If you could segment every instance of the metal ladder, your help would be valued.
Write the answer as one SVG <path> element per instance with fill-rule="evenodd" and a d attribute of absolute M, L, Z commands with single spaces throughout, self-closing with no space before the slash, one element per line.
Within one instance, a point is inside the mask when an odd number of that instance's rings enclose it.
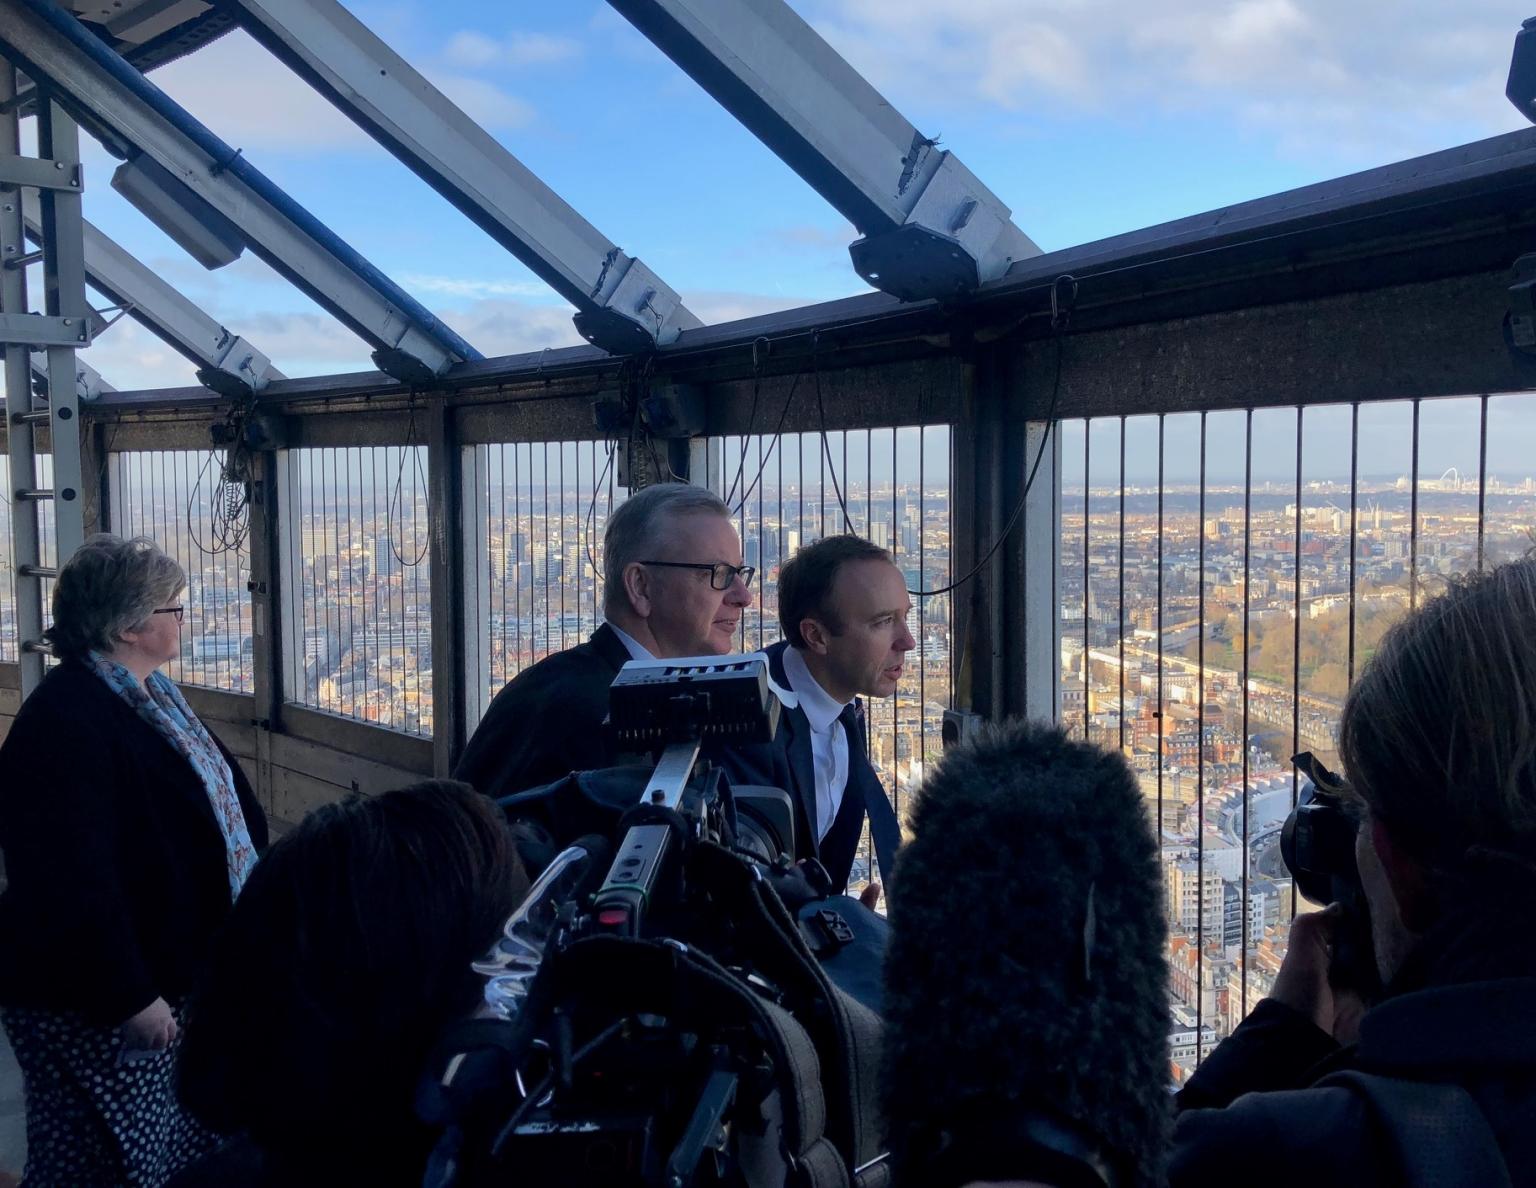
<path fill-rule="evenodd" d="M 83 183 L 77 124 L 54 98 L 34 87 L 23 88 L 17 70 L 0 59 L 0 350 L 4 356 L 4 385 L 10 482 L 4 496 L 11 504 L 11 541 L 21 695 L 24 699 L 42 679 L 48 646 L 43 642 L 43 588 L 84 539 L 84 510 L 76 351 L 90 344 L 99 320 L 86 301 L 81 198 Z M 42 211 L 43 248 L 29 253 L 25 236 L 22 189 L 36 189 Z M 44 269 L 44 314 L 30 313 L 27 301 L 26 266 L 39 259 Z M 38 156 L 21 155 L 21 109 L 29 104 L 36 106 Z M 46 352 L 46 398 L 33 391 L 31 354 Z M 53 514 L 53 565 L 44 565 L 45 518 Z M 45 487 L 40 479 L 45 469 L 51 473 Z"/>

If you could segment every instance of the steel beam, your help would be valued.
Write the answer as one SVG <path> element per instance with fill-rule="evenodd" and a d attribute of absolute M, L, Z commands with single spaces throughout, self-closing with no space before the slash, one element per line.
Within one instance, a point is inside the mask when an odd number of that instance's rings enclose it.
<path fill-rule="evenodd" d="M 78 400 L 86 402 L 94 401 L 104 394 L 118 390 L 103 378 L 100 373 L 84 361 L 77 358 L 75 362 L 76 379 L 75 392 Z M 46 353 L 34 351 L 29 358 L 34 385 L 40 384 L 46 389 L 48 378 Z"/>
<path fill-rule="evenodd" d="M 51 0 L 0 0 L 0 51 L 38 81 L 54 88 L 79 118 L 109 145 L 146 154 L 239 228 L 253 251 L 373 347 L 375 362 L 387 372 L 409 382 L 426 382 L 462 360 L 480 358 L 477 352 L 230 148 Z"/>
<path fill-rule="evenodd" d="M 906 300 L 954 296 L 1003 275 L 1014 261 L 1040 253 L 1035 244 L 1011 222 L 1011 211 L 952 154 L 918 131 L 783 0 L 609 0 L 612 5 L 856 226 L 863 236 L 849 248 L 856 271 L 873 286 Z"/>
<path fill-rule="evenodd" d="M 285 378 L 265 354 L 218 322 L 87 220 L 83 222 L 86 275 L 88 282 L 197 367 L 199 379 L 207 386 L 226 395 L 261 391 L 270 381 Z M 26 194 L 24 204 L 28 236 L 41 243 L 40 215 L 36 199 Z"/>
<path fill-rule="evenodd" d="M 4 366 L 6 429 L 11 499 L 16 488 L 36 488 L 39 482 L 33 418 L 29 414 L 42 405 L 33 398 L 28 350 L 0 345 Z M 40 525 L 36 503 L 13 501 L 11 507 L 11 559 L 13 565 L 42 561 Z M 17 640 L 38 641 L 43 629 L 43 601 L 40 581 L 13 576 Z M 0 261 L 17 261 L 24 253 L 25 243 L 21 203 L 15 192 L 0 194 Z M 17 73 L 8 63 L 0 62 L 0 153 L 20 154 L 19 116 L 7 104 L 17 92 Z M 0 266 L 0 316 L 22 316 L 29 309 L 26 268 Z M 17 661 L 18 685 L 24 695 L 37 686 L 44 674 L 43 655 L 19 648 Z"/>
<path fill-rule="evenodd" d="M 577 327 L 590 342 L 618 354 L 672 342 L 680 331 L 702 325 L 676 294 L 640 261 L 624 253 L 335 0 L 230 0 L 245 29 L 575 307 Z"/>
<path fill-rule="evenodd" d="M 56 567 L 62 567 L 84 540 L 83 471 L 75 347 L 71 343 L 47 346 L 51 460 Z M 78 190 L 41 190 L 41 222 L 43 234 L 44 307 L 47 315 L 66 324 L 79 323 L 87 327 L 94 315 L 86 300 L 82 226 L 82 198 Z M 73 117 L 51 92 L 40 97 L 37 118 L 38 151 L 42 157 L 79 166 L 79 129 Z"/>

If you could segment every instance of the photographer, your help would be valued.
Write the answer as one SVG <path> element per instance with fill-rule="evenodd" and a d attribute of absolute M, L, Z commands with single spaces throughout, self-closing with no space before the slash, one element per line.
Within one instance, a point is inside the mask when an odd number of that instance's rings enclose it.
<path fill-rule="evenodd" d="M 740 541 L 725 504 L 708 490 L 682 483 L 660 483 L 633 494 L 613 512 L 604 533 L 604 621 L 586 643 L 548 657 L 519 674 L 497 694 L 469 742 L 453 775 L 495 798 L 558 780 L 573 771 L 611 767 L 617 759 L 601 728 L 608 711 L 609 688 L 622 666 L 630 660 L 725 654 L 733 650 L 743 611 L 751 602 L 752 567 L 743 565 Z M 761 782 L 783 787 L 788 774 L 753 772 L 770 776 Z"/>
<path fill-rule="evenodd" d="M 1342 720 L 1339 751 L 1361 816 L 1355 852 L 1369 910 L 1377 966 L 1386 988 L 1380 1003 L 1365 1011 L 1349 988 L 1330 985 L 1327 966 L 1340 908 L 1299 916 L 1274 991 L 1210 1057 L 1181 1092 L 1170 1178 L 1175 1188 L 1225 1183 L 1331 1185 L 1536 1185 L 1536 1033 L 1530 1025 L 1536 994 L 1536 956 L 1524 928 L 1536 910 L 1536 561 L 1524 560 L 1458 581 L 1390 631 L 1349 695 Z"/>

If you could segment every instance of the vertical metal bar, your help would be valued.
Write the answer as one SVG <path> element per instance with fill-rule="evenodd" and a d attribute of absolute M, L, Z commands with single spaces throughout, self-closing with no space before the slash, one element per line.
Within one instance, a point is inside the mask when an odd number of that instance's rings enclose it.
<path fill-rule="evenodd" d="M 1350 481 L 1350 551 L 1348 571 L 1348 635 L 1347 682 L 1352 685 L 1355 673 L 1357 631 L 1357 592 L 1359 417 L 1360 406 L 1357 400 L 1351 406 L 1351 458 Z"/>
<path fill-rule="evenodd" d="M 556 503 L 559 516 L 555 537 L 556 541 L 563 542 L 563 534 L 565 523 L 565 457 L 564 442 L 556 443 L 558 464 L 557 471 L 558 490 Z M 566 585 L 564 566 L 564 551 L 562 546 L 557 554 L 560 562 L 559 599 L 559 628 L 560 650 L 565 650 L 568 645 L 566 633 Z M 546 508 L 547 506 L 547 478 L 548 448 L 546 445 Z"/>
<path fill-rule="evenodd" d="M 519 673 L 525 666 L 523 647 L 522 581 L 525 570 L 531 569 L 531 540 L 524 536 L 522 528 L 522 494 L 520 476 L 521 451 L 518 442 L 511 445 L 513 465 L 513 481 L 514 547 L 518 558 L 514 589 L 515 641 L 515 668 Z M 530 623 L 532 614 L 530 601 L 529 619 Z M 514 673 L 508 672 L 509 681 Z"/>
<path fill-rule="evenodd" d="M 1033 483 L 1025 494 L 1022 530 L 1024 682 L 1022 711 L 1034 720 L 1058 722 L 1060 718 L 1060 685 L 1059 544 L 1061 537 L 1060 507 L 1062 442 L 1054 422 L 1030 421 L 1025 423 L 1022 463 L 1017 485 L 1022 489 L 1037 457 L 1042 458 Z"/>
<path fill-rule="evenodd" d="M 1083 648 L 1081 668 L 1083 703 L 1083 739 L 1091 742 L 1091 722 L 1089 690 L 1090 683 L 1089 676 L 1090 665 L 1089 652 L 1091 639 L 1090 622 L 1090 551 L 1091 445 L 1092 419 L 1084 417 L 1083 488 Z"/>
<path fill-rule="evenodd" d="M 1479 445 L 1477 523 L 1477 567 L 1480 572 L 1485 568 L 1485 527 L 1487 480 L 1487 452 L 1488 408 L 1489 396 L 1485 393 L 1480 398 Z"/>
<path fill-rule="evenodd" d="M 1201 410 L 1199 440 L 1199 484 L 1197 518 L 1198 559 L 1197 564 L 1197 784 L 1195 829 L 1197 848 L 1196 995 L 1195 1063 L 1197 1069 L 1202 1061 L 1204 918 L 1205 914 L 1204 845 L 1205 695 L 1205 644 L 1206 626 L 1205 547 L 1206 541 L 1205 522 L 1207 467 L 1207 413 Z"/>
<path fill-rule="evenodd" d="M 462 458 L 454 412 L 445 400 L 428 404 L 428 463 L 427 467 L 431 562 L 429 592 L 431 612 L 433 746 L 435 773 L 446 777 L 452 772 L 466 741 L 466 634 L 464 612 L 465 551 Z"/>
<path fill-rule="evenodd" d="M 1164 588 L 1165 414 L 1159 413 L 1157 459 L 1158 476 L 1156 557 L 1157 561 L 1156 596 L 1156 628 L 1157 632 L 1156 663 L 1156 708 L 1155 718 L 1157 726 L 1156 779 L 1157 810 L 1156 835 L 1161 840 L 1164 827 L 1164 752 L 1165 735 L 1164 712 Z"/>
<path fill-rule="evenodd" d="M 1305 408 L 1298 406 L 1296 410 L 1296 427 L 1295 512 L 1293 530 L 1293 564 L 1292 701 L 1292 734 L 1291 755 L 1297 754 L 1300 749 L 1300 658 L 1302 587 L 1301 559 L 1302 525 L 1303 433 Z M 1299 798 L 1299 771 L 1291 763 L 1292 808 L 1296 808 Z M 1291 910 L 1294 917 L 1298 907 L 1298 892 L 1293 879 L 1291 889 Z"/>
<path fill-rule="evenodd" d="M 50 451 L 54 497 L 51 504 L 54 533 L 54 566 L 63 566 L 84 539 L 83 487 L 76 359 L 74 348 L 49 346 L 48 350 Z M 44 190 L 40 192 L 46 314 L 83 321 L 91 312 L 86 300 L 82 202 L 80 191 Z M 37 108 L 38 155 L 65 163 L 66 170 L 80 161 L 78 128 L 73 118 L 52 95 L 44 95 Z M 25 359 L 24 349 L 15 351 Z"/>
<path fill-rule="evenodd" d="M 1119 676 L 1118 714 L 1119 730 L 1119 749 L 1124 755 L 1126 742 L 1125 700 L 1126 686 L 1125 628 L 1126 624 L 1125 606 L 1126 470 L 1126 418 L 1123 414 L 1120 418 L 1118 479 L 1119 490 L 1118 545 L 1118 654 Z"/>
<path fill-rule="evenodd" d="M 925 778 L 927 774 L 928 703 L 926 697 L 926 673 L 928 665 L 926 625 L 926 598 L 918 597 L 917 602 L 919 632 L 917 650 L 918 656 L 919 741 L 920 761 Z M 918 508 L 917 523 L 918 576 L 917 589 L 924 590 L 931 588 L 927 575 L 925 550 L 926 500 L 926 462 L 928 426 L 919 426 L 918 473 Z"/>
<path fill-rule="evenodd" d="M 44 655 L 27 650 L 25 644 L 40 640 L 43 628 L 43 600 L 40 582 L 20 578 L 17 569 L 24 564 L 41 562 L 38 504 L 12 498 L 16 489 L 38 488 L 35 433 L 31 423 L 19 422 L 15 415 L 40 408 L 32 391 L 29 351 L 23 346 L 2 347 L 7 414 L 8 500 L 17 652 L 21 696 L 25 698 L 44 676 Z M 8 61 L 0 59 L 0 155 L 21 155 L 20 116 L 7 102 L 18 92 L 17 73 Z M 20 191 L 0 195 L 0 255 L 7 260 L 27 254 Z M 0 267 L 0 311 L 13 316 L 29 312 L 25 268 Z"/>
<path fill-rule="evenodd" d="M 1242 850 L 1240 988 L 1242 1000 L 1240 1013 L 1246 1015 L 1248 1008 L 1248 967 L 1250 908 L 1250 703 L 1249 680 L 1251 644 L 1251 544 L 1252 504 L 1252 443 L 1253 411 L 1250 407 L 1245 414 L 1245 450 L 1243 532 L 1243 642 L 1241 708 L 1242 732 Z"/>
<path fill-rule="evenodd" d="M 757 538 L 757 572 L 761 574 L 765 573 L 765 494 L 762 479 L 765 466 L 763 435 L 758 435 L 756 444 L 757 448 L 757 463 L 756 478 L 753 484 L 756 488 L 757 508 L 756 534 Z M 765 625 L 760 598 L 757 602 L 757 622 L 758 650 L 762 650 L 766 643 L 765 634 Z M 866 730 L 866 740 L 870 733 Z"/>
<path fill-rule="evenodd" d="M 1420 400 L 1414 399 L 1412 403 L 1410 502 L 1409 585 L 1409 609 L 1416 609 L 1418 586 L 1417 571 L 1419 464 Z"/>

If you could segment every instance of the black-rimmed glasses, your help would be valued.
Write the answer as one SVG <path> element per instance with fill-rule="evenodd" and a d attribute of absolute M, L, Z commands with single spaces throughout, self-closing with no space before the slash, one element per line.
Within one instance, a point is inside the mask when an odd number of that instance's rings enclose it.
<path fill-rule="evenodd" d="M 182 624 L 184 620 L 184 607 L 179 605 L 174 607 L 162 608 L 154 610 L 151 614 L 169 614 L 174 615 L 177 624 Z"/>
<path fill-rule="evenodd" d="M 712 588 L 718 591 L 725 591 L 729 589 L 734 579 L 739 576 L 744 587 L 749 587 L 755 575 L 755 567 L 746 565 L 734 566 L 723 562 L 711 563 L 692 563 L 649 561 L 642 561 L 641 564 L 652 566 L 691 569 L 705 571 L 710 574 Z"/>

